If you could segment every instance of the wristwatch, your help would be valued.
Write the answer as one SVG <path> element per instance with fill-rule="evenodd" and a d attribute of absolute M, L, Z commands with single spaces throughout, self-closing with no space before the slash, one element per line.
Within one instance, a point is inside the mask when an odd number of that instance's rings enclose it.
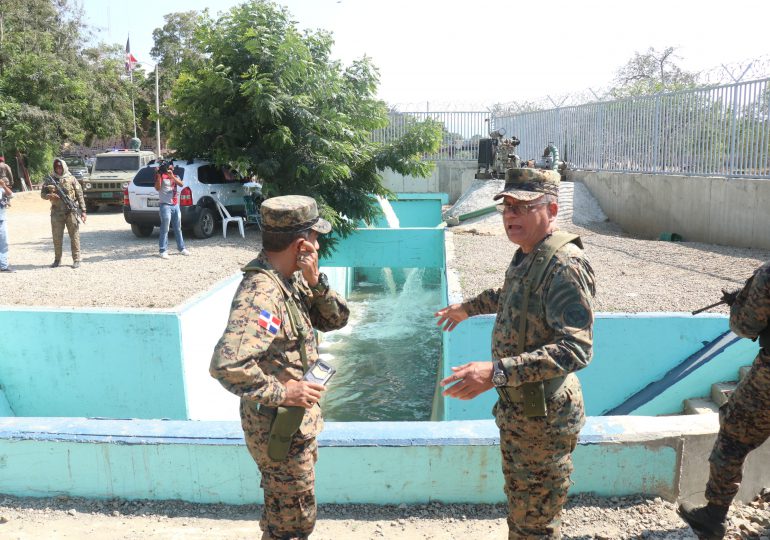
<path fill-rule="evenodd" d="M 493 384 L 497 387 L 504 386 L 508 381 L 508 377 L 503 369 L 501 361 L 496 361 L 493 365 L 493 371 L 492 380 Z"/>
<path fill-rule="evenodd" d="M 319 273 L 317 285 L 310 287 L 311 291 L 317 294 L 325 295 L 329 288 L 329 283 L 328 278 L 325 273 Z"/>

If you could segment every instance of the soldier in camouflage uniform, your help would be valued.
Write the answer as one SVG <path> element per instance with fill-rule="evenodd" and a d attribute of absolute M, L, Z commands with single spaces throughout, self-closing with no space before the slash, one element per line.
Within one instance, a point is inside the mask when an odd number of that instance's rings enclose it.
<path fill-rule="evenodd" d="M 14 180 L 12 170 L 10 166 L 6 164 L 4 156 L 0 156 L 0 181 L 5 180 L 5 185 L 6 183 L 9 188 L 13 189 L 14 185 Z"/>
<path fill-rule="evenodd" d="M 73 262 L 72 268 L 79 268 L 81 261 L 79 230 L 79 223 L 76 212 L 79 214 L 81 220 L 85 223 L 86 219 L 85 203 L 81 186 L 75 177 L 69 173 L 67 163 L 60 158 L 55 158 L 53 164 L 53 174 L 45 180 L 41 189 L 41 198 L 51 201 L 51 219 L 52 233 L 55 252 L 55 258 L 51 266 L 52 268 L 60 266 L 62 254 L 63 233 L 66 226 L 70 239 Z M 54 188 L 56 182 L 61 189 L 76 206 L 76 211 L 72 211 L 61 199 Z"/>
<path fill-rule="evenodd" d="M 738 294 L 730 309 L 730 329 L 738 335 L 751 339 L 759 338 L 760 350 L 754 361 L 749 374 L 741 380 L 732 395 L 719 411 L 720 429 L 710 457 L 710 474 L 705 493 L 708 505 L 699 507 L 687 502 L 680 504 L 679 513 L 701 538 L 722 539 L 726 531 L 726 517 L 731 503 L 738 491 L 742 477 L 743 464 L 748 454 L 766 441 L 770 435 L 770 261 L 755 271 L 754 275 Z"/>
<path fill-rule="evenodd" d="M 314 464 L 317 458 L 316 438 L 323 426 L 319 402 L 324 386 L 302 380 L 304 363 L 311 365 L 318 357 L 316 339 L 312 330 L 329 331 L 344 327 L 350 314 L 344 299 L 330 289 L 325 275 L 318 270 L 317 236 L 331 231 L 330 224 L 318 216 L 316 203 L 312 198 L 300 196 L 283 196 L 265 200 L 262 205 L 263 251 L 244 269 L 245 275 L 233 299 L 228 325 L 213 354 L 209 372 L 229 391 L 241 397 L 240 413 L 247 446 L 261 473 L 265 504 L 260 524 L 264 539 L 306 539 L 314 529 L 316 514 Z M 286 459 L 275 462 L 269 455 L 271 425 L 280 407 L 304 407 L 300 428 L 291 438 Z M 301 334 L 306 334 L 304 360 L 301 354 Z M 298 311 L 300 320 L 294 320 Z"/>
<path fill-rule="evenodd" d="M 579 431 L 584 423 L 584 409 L 581 386 L 574 373 L 589 364 L 592 352 L 593 298 L 595 294 L 594 272 L 583 252 L 579 237 L 556 231 L 555 221 L 558 210 L 559 175 L 556 171 L 532 169 L 509 169 L 505 189 L 494 198 L 504 200 L 497 208 L 503 213 L 503 222 L 508 239 L 519 246 L 507 271 L 502 288 L 488 290 L 461 304 L 453 304 L 437 312 L 438 324 L 449 331 L 468 317 L 488 313 L 497 313 L 492 338 L 492 362 L 470 362 L 454 369 L 454 374 L 441 381 L 445 395 L 468 400 L 495 386 L 500 396 L 492 410 L 499 428 L 505 489 L 508 501 L 509 539 L 561 539 L 559 516 L 568 492 L 572 467 L 571 453 L 576 446 Z"/>

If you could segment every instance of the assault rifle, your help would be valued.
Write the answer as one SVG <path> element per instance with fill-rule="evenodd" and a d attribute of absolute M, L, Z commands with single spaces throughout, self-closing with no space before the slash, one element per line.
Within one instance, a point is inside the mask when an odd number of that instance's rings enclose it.
<path fill-rule="evenodd" d="M 696 310 L 691 312 L 692 315 L 696 315 L 702 312 L 720 305 L 725 304 L 729 306 L 732 306 L 741 290 L 749 285 L 752 281 L 754 276 L 752 275 L 746 282 L 743 288 L 730 292 L 723 289 L 722 294 L 721 300 L 715 303 Z"/>
<path fill-rule="evenodd" d="M 46 187 L 50 193 L 56 193 L 62 202 L 68 210 L 73 213 L 78 221 L 82 222 L 80 217 L 81 213 L 77 203 L 71 199 L 61 187 L 58 181 L 50 175 L 47 175 Z"/>
<path fill-rule="evenodd" d="M 721 305 L 726 304 L 731 307 L 740 290 L 729 292 L 723 290 L 722 292 L 723 294 L 721 300 L 717 302 L 701 308 L 691 312 L 692 315 L 696 315 L 702 312 Z"/>

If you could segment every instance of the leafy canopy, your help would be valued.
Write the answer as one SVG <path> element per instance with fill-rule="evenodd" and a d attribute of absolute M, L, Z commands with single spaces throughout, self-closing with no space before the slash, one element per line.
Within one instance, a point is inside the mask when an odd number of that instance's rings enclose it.
<path fill-rule="evenodd" d="M 3 0 L 0 4 L 0 114 L 1 150 L 11 162 L 17 151 L 27 156 L 28 164 L 34 177 L 51 168 L 51 158 L 64 142 L 87 143 L 95 137 L 107 137 L 125 130 L 132 120 L 127 81 L 121 79 L 122 57 L 119 47 L 100 45 L 86 48 L 88 29 L 83 22 L 82 10 L 68 0 Z"/>
<path fill-rule="evenodd" d="M 388 125 L 387 107 L 375 97 L 379 73 L 366 56 L 346 66 L 331 58 L 332 36 L 326 31 L 300 31 L 286 9 L 270 1 L 253 0 L 235 7 L 215 21 L 202 18 L 195 34 L 204 54 L 198 67 L 180 73 L 172 92 L 170 128 L 171 144 L 183 157 L 207 157 L 220 164 L 235 164 L 240 171 L 256 174 L 262 182 L 265 195 L 301 194 L 315 197 L 322 213 L 342 236 L 349 234 L 360 219 L 370 223 L 380 212 L 372 202 L 372 195 L 390 196 L 382 185 L 379 171 L 387 167 L 403 174 L 427 176 L 432 165 L 421 160 L 421 156 L 437 149 L 441 139 L 441 125 L 435 122 L 414 122 L 407 135 L 384 144 L 372 143 L 371 131 Z"/>

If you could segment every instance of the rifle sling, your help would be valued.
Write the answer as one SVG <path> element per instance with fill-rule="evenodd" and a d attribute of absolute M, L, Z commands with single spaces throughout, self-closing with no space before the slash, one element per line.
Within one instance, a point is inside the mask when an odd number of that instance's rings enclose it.
<path fill-rule="evenodd" d="M 527 321 L 531 292 L 539 287 L 544 277 L 549 263 L 555 254 L 560 248 L 569 243 L 574 243 L 582 248 L 582 242 L 578 235 L 557 231 L 541 242 L 533 256 L 533 260 L 523 281 L 524 285 L 524 290 L 519 319 L 518 339 L 516 350 L 516 355 L 522 354 L 525 350 Z M 528 417 L 543 416 L 548 415 L 545 400 L 546 396 L 544 381 L 522 383 L 520 390 L 509 387 L 497 387 L 498 394 L 502 398 L 512 402 L 522 401 L 524 414 Z M 560 384 L 549 384 L 550 387 L 559 388 Z"/>
<path fill-rule="evenodd" d="M 281 462 L 286 460 L 291 444 L 292 439 L 301 426 L 305 413 L 305 408 L 296 406 L 278 406 L 271 424 L 267 452 L 271 460 Z M 294 334 L 298 336 L 298 343 L 304 374 L 308 369 L 307 352 L 305 346 L 307 331 L 302 321 L 295 299 L 273 273 L 266 269 L 256 266 L 246 266 L 243 271 L 256 271 L 269 277 L 283 293 L 288 311 L 290 325 Z"/>

